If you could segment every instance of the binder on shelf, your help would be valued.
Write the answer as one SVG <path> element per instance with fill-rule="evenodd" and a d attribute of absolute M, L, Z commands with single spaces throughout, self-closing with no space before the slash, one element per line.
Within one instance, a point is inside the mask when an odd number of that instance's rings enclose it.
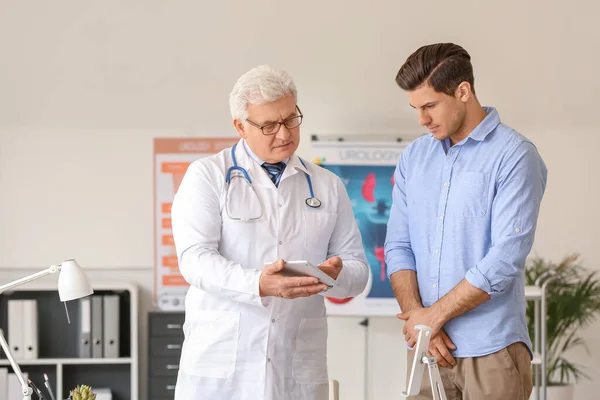
<path fill-rule="evenodd" d="M 91 350 L 92 354 L 92 358 L 103 358 L 103 300 L 101 295 L 91 295 L 91 312 L 92 322 L 91 326 L 92 330 L 91 332 L 92 342 Z"/>
<path fill-rule="evenodd" d="M 91 303 L 90 298 L 81 298 L 80 301 L 80 318 L 79 341 L 79 358 L 91 358 L 92 356 L 91 334 L 92 330 Z"/>
<path fill-rule="evenodd" d="M 18 360 L 24 358 L 24 353 L 23 348 L 24 344 L 23 325 L 23 314 L 24 308 L 22 300 L 8 300 L 8 342 L 14 358 Z"/>
<path fill-rule="evenodd" d="M 94 388 L 93 392 L 97 395 L 96 396 L 95 400 L 111 400 L 113 399 L 112 392 L 110 389 L 106 388 Z"/>
<path fill-rule="evenodd" d="M 8 373 L 7 396 L 7 400 L 23 400 L 22 388 L 21 384 L 16 374 L 12 373 Z M 21 372 L 26 381 L 29 377 L 28 372 Z"/>
<path fill-rule="evenodd" d="M 103 326 L 104 330 L 103 334 L 104 350 L 104 358 L 118 358 L 120 345 L 119 340 L 119 326 L 120 322 L 119 309 L 119 295 L 103 295 Z"/>
<path fill-rule="evenodd" d="M 0 368 L 0 400 L 8 400 L 8 368 Z"/>
<path fill-rule="evenodd" d="M 23 335 L 23 359 L 38 359 L 38 312 L 37 301 L 34 299 L 29 299 L 27 300 L 23 300 L 23 313 L 22 317 Z"/>

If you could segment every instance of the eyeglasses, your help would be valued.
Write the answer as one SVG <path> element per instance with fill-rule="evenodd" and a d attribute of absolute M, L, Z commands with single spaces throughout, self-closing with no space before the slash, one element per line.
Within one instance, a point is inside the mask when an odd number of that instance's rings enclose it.
<path fill-rule="evenodd" d="M 285 125 L 288 130 L 296 128 L 301 124 L 303 119 L 303 115 L 300 110 L 298 106 L 296 106 L 297 112 L 298 110 L 298 115 L 293 116 L 281 122 L 275 122 L 269 123 L 265 125 L 259 125 L 247 119 L 245 120 L 253 126 L 260 129 L 264 135 L 273 135 L 279 132 L 281 125 Z"/>

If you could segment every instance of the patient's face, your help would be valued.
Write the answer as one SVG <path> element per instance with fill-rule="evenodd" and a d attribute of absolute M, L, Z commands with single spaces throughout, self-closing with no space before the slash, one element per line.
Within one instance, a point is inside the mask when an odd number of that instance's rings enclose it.
<path fill-rule="evenodd" d="M 466 110 L 466 104 L 457 96 L 450 96 L 444 93 L 435 91 L 430 85 L 426 84 L 408 92 L 409 101 L 410 105 L 417 110 L 420 125 L 426 127 L 431 134 L 438 140 L 443 140 L 447 138 L 453 139 L 456 134 L 459 133 L 464 122 Z"/>

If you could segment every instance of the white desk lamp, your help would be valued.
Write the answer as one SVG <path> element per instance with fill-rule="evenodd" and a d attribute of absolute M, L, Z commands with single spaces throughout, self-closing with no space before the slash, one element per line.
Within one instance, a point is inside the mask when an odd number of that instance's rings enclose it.
<path fill-rule="evenodd" d="M 431 337 L 431 328 L 424 325 L 416 325 L 415 327 L 419 332 L 417 341 L 414 352 L 414 356 L 409 380 L 407 390 L 402 393 L 403 396 L 415 396 L 419 394 L 425 366 L 427 363 L 430 382 L 434 400 L 447 400 L 445 392 L 437 363 L 434 356 L 428 356 L 427 353 Z"/>
<path fill-rule="evenodd" d="M 48 269 L 14 281 L 6 285 L 0 286 L 0 293 L 29 282 L 55 273 L 60 272 L 58 280 L 58 289 L 60 301 L 64 302 L 81 298 L 93 294 L 93 290 L 86 274 L 74 259 L 64 261 L 58 265 L 52 265 Z M 0 328 L 0 344 L 4 351 L 22 387 L 23 400 L 31 400 L 31 396 L 34 392 L 25 379 L 19 366 L 15 360 L 11 352 L 2 330 Z"/>

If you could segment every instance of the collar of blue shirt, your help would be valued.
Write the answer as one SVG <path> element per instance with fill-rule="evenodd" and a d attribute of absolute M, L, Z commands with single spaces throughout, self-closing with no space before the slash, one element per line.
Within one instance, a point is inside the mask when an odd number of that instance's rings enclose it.
<path fill-rule="evenodd" d="M 469 135 L 469 137 L 477 141 L 483 141 L 487 136 L 490 133 L 497 127 L 500 122 L 499 112 L 493 107 L 488 107 L 484 106 L 483 109 L 486 111 L 487 115 L 480 123 Z"/>

